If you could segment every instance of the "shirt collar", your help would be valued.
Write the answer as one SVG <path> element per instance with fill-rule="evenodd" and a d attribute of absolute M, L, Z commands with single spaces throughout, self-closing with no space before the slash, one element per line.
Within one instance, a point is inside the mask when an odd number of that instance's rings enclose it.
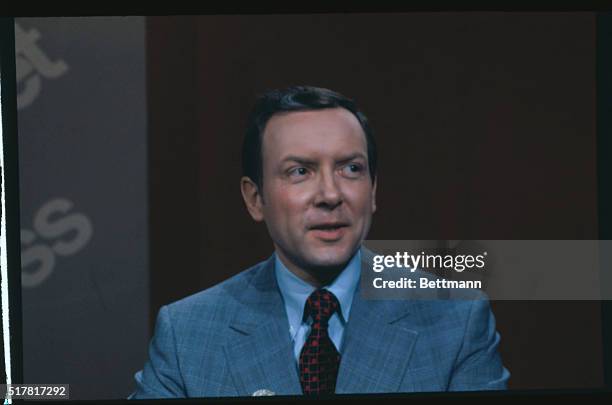
<path fill-rule="evenodd" d="M 305 302 L 310 295 L 316 288 L 304 281 L 287 269 L 275 253 L 275 271 L 277 282 L 283 298 L 290 326 L 292 331 L 296 331 L 302 323 Z M 341 317 L 344 324 L 348 321 L 354 294 L 359 280 L 361 269 L 361 251 L 358 250 L 343 270 L 330 285 L 320 287 L 326 289 L 334 294 L 340 303 Z"/>

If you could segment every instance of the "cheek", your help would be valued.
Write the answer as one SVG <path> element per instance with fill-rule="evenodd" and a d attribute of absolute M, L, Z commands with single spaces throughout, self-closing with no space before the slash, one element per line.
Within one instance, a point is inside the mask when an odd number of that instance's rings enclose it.
<path fill-rule="evenodd" d="M 373 197 L 372 190 L 371 186 L 367 185 L 360 185 L 360 187 L 353 187 L 346 191 L 346 196 L 348 201 L 350 201 L 356 215 L 359 215 L 373 211 Z"/>
<path fill-rule="evenodd" d="M 297 190 L 292 187 L 276 187 L 272 192 L 268 193 L 264 210 L 266 218 L 277 224 L 286 223 L 294 223 L 302 221 L 303 214 L 308 205 L 308 194 L 302 190 Z"/>

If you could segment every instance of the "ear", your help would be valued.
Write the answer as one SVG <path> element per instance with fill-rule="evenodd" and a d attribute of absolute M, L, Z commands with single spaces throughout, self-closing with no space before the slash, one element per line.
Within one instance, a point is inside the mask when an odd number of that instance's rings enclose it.
<path fill-rule="evenodd" d="M 372 188 L 372 202 L 371 200 L 372 208 L 372 213 L 375 213 L 376 211 L 376 199 L 377 181 L 377 177 L 375 177 L 374 180 Z"/>
<path fill-rule="evenodd" d="M 241 178 L 240 187 L 241 185 L 241 192 L 246 206 L 251 216 L 255 221 L 260 222 L 264 219 L 262 207 L 263 201 L 257 185 L 248 177 L 245 176 Z"/>

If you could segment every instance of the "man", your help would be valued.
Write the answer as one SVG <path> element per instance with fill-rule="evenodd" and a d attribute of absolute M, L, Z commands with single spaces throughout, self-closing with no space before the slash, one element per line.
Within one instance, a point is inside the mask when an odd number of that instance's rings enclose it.
<path fill-rule="evenodd" d="M 428 301 L 423 300 L 369 301 L 362 298 L 359 291 L 360 273 L 371 264 L 371 253 L 360 247 L 369 230 L 372 216 L 376 209 L 376 147 L 368 121 L 351 100 L 330 90 L 311 87 L 292 87 L 287 89 L 271 91 L 259 98 L 252 113 L 243 148 L 243 176 L 240 185 L 246 206 L 253 220 L 265 223 L 274 244 L 274 254 L 268 259 L 216 286 L 161 308 L 147 363 L 136 375 L 137 389 L 131 398 L 194 397 L 307 394 L 360 393 L 504 389 L 509 376 L 497 352 L 499 337 L 495 330 L 494 319 L 486 300 Z"/>

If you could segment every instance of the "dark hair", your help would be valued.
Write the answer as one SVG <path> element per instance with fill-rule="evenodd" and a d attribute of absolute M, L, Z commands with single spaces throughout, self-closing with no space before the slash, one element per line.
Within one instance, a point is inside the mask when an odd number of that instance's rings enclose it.
<path fill-rule="evenodd" d="M 268 91 L 259 96 L 250 114 L 242 151 L 242 165 L 243 175 L 248 177 L 261 189 L 263 182 L 263 168 L 262 145 L 263 132 L 269 119 L 276 113 L 314 110 L 337 108 L 343 108 L 349 111 L 356 117 L 365 133 L 367 148 L 369 171 L 373 183 L 376 177 L 377 153 L 374 137 L 366 116 L 358 110 L 354 101 L 332 90 L 309 86 L 294 86 L 283 89 L 277 89 Z"/>

